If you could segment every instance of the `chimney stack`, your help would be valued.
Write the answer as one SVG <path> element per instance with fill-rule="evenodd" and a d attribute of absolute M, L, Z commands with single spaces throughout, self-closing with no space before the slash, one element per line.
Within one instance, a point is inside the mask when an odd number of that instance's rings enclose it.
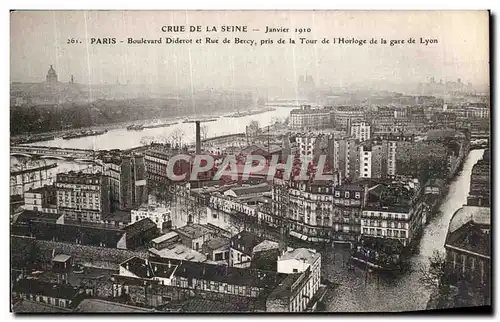
<path fill-rule="evenodd" d="M 201 134 L 200 125 L 200 121 L 198 120 L 199 121 L 195 121 L 196 127 L 196 155 L 202 154 L 201 153 Z"/>

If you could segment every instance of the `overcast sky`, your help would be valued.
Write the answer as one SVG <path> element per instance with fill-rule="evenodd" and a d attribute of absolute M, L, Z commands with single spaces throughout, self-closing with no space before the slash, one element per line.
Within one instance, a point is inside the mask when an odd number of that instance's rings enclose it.
<path fill-rule="evenodd" d="M 185 89 L 213 87 L 217 89 L 260 87 L 294 87 L 299 76 L 306 73 L 312 75 L 316 83 L 335 85 L 346 85 L 352 83 L 369 83 L 381 80 L 396 82 L 420 82 L 432 76 L 437 80 L 454 81 L 458 78 L 482 86 L 489 84 L 489 52 L 488 15 L 486 11 L 373 12 L 361 11 L 336 12 L 316 11 L 220 11 L 199 12 L 195 11 L 22 11 L 11 13 L 11 81 L 43 82 L 50 64 L 54 65 L 60 81 L 67 82 L 73 73 L 76 82 L 94 84 L 124 82 L 170 85 Z M 160 32 L 163 25 L 201 25 L 205 26 L 248 25 L 249 33 L 213 34 L 219 38 L 268 39 L 268 34 L 263 33 L 265 27 L 311 28 L 311 33 L 304 37 L 315 39 L 340 37 L 366 39 L 383 37 L 388 40 L 414 38 L 419 42 L 420 37 L 438 39 L 439 43 L 430 45 L 369 46 L 343 45 L 270 45 L 266 46 L 197 44 L 187 45 L 128 45 L 121 43 L 114 45 L 90 45 L 90 37 L 114 37 L 125 42 L 128 37 L 154 39 L 162 37 L 204 38 L 207 33 L 195 34 L 184 33 L 172 34 Z M 293 32 L 269 35 L 270 39 L 286 38 L 299 38 Z M 81 39 L 82 44 L 66 44 L 69 38 Z"/>

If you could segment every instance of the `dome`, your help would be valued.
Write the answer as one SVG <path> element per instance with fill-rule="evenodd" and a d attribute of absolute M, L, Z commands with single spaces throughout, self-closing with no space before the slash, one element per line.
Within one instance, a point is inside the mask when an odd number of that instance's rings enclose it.
<path fill-rule="evenodd" d="M 47 83 L 51 85 L 53 85 L 57 83 L 57 76 L 56 72 L 51 64 L 47 74 L 46 79 Z"/>
<path fill-rule="evenodd" d="M 490 208 L 485 207 L 469 206 L 463 206 L 457 210 L 451 218 L 448 230 L 450 234 L 469 222 L 472 222 L 478 224 L 486 225 L 490 224 Z"/>
<path fill-rule="evenodd" d="M 47 74 L 50 75 L 54 75 L 55 77 L 56 73 L 55 70 L 54 70 L 52 65 L 50 65 L 50 69 L 49 69 Z"/>

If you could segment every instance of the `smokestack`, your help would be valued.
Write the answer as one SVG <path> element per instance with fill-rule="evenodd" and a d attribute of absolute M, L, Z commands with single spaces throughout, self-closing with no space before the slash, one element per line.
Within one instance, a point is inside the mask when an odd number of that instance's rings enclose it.
<path fill-rule="evenodd" d="M 201 154 L 201 134 L 200 125 L 200 121 L 195 121 L 196 127 L 196 153 L 197 155 Z"/>

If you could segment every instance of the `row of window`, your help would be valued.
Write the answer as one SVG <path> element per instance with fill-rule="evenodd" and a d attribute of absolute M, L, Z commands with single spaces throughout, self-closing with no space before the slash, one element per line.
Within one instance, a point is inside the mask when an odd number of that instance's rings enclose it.
<path fill-rule="evenodd" d="M 350 198 L 352 192 L 346 191 L 344 193 L 344 198 Z M 360 199 L 361 195 L 361 193 L 360 192 L 356 192 L 354 193 L 355 199 Z M 335 197 L 339 198 L 341 195 L 341 191 L 335 191 Z"/>
<path fill-rule="evenodd" d="M 404 229 L 406 228 L 404 223 L 391 221 L 391 222 L 375 220 L 362 220 L 362 225 L 367 226 L 377 227 L 388 228 L 393 228 Z"/>
<path fill-rule="evenodd" d="M 42 303 L 44 303 L 48 304 L 65 308 L 66 306 L 66 300 L 53 298 L 52 297 L 42 296 L 30 294 L 23 294 L 23 296 L 22 296 L 24 299 Z"/>
<path fill-rule="evenodd" d="M 356 228 L 351 226 L 345 225 L 346 226 L 340 225 L 336 225 L 326 229 L 316 228 L 312 228 L 306 227 L 302 225 L 293 223 L 290 228 L 294 231 L 296 231 L 309 236 L 317 236 L 324 237 L 332 235 L 332 231 L 337 232 L 352 232 L 359 231 L 359 229 L 353 229 Z"/>
<path fill-rule="evenodd" d="M 364 211 L 363 213 L 363 217 L 372 218 L 370 217 L 377 218 L 386 218 L 390 220 L 391 219 L 397 219 L 395 220 L 404 219 L 402 220 L 408 219 L 409 215 L 409 214 L 392 213 L 378 212 L 368 211 Z"/>
<path fill-rule="evenodd" d="M 363 228 L 363 234 L 367 235 L 384 237 L 383 236 L 399 238 L 407 238 L 407 231 L 403 230 L 390 230 L 392 229 L 383 230 L 379 228 L 376 229 L 372 228 Z"/>
<path fill-rule="evenodd" d="M 180 279 L 176 279 L 175 284 L 176 286 L 181 287 L 199 288 L 205 290 L 212 291 L 229 293 L 237 295 L 246 296 L 256 297 L 259 293 L 255 289 L 250 287 L 237 285 L 230 285 L 226 283 L 221 283 L 212 281 L 200 280 L 194 280 L 189 278 L 185 281 Z"/>

